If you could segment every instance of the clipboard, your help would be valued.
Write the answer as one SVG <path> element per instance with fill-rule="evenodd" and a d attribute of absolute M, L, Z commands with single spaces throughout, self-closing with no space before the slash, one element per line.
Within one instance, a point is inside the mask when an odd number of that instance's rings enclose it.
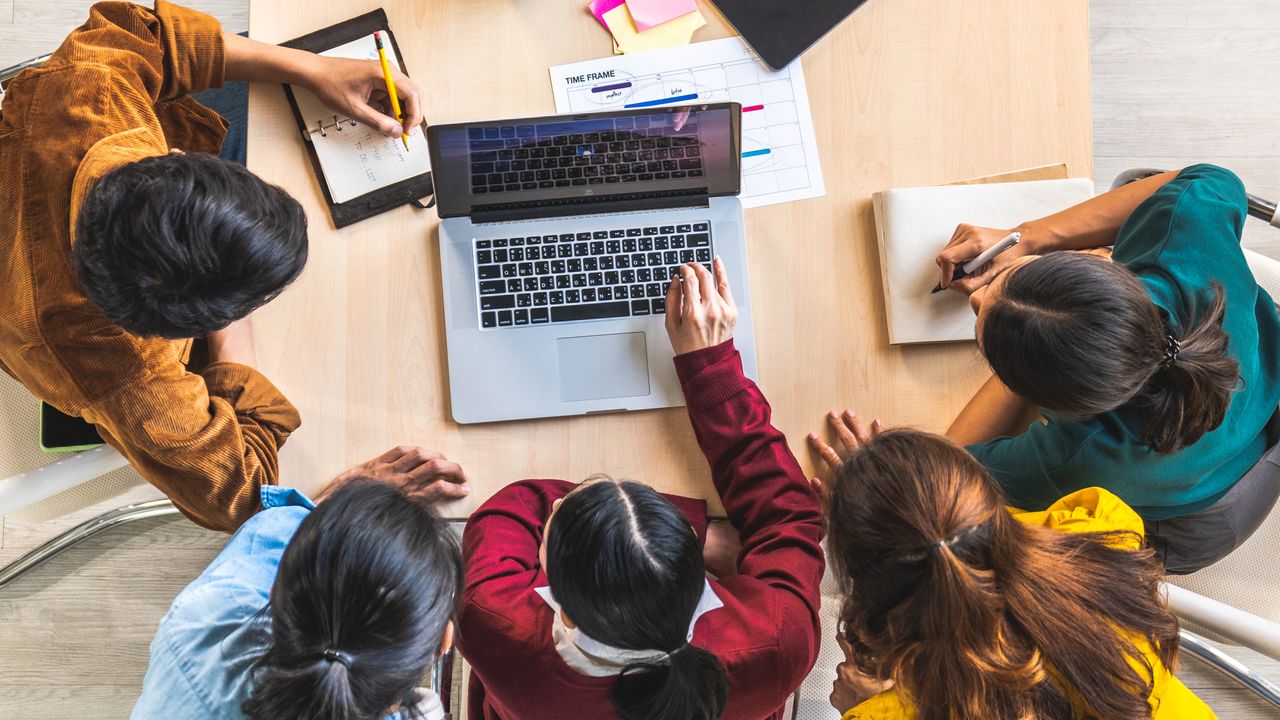
<path fill-rule="evenodd" d="M 434 200 L 424 206 L 422 199 L 433 195 L 432 175 L 429 171 L 341 202 L 335 202 L 315 144 L 308 136 L 313 132 L 323 133 L 337 129 L 339 118 L 335 117 L 333 124 L 311 127 L 311 118 L 304 118 L 298 99 L 292 87 L 286 83 L 283 88 L 289 102 L 303 142 L 317 177 L 335 228 L 341 228 L 406 204 L 413 204 L 424 209 L 434 204 Z M 379 30 L 387 37 L 396 58 L 403 58 L 394 34 L 391 30 L 384 10 L 378 9 L 346 21 L 302 36 L 281 44 L 285 47 L 303 50 L 318 54 L 357 41 Z M 407 69 L 401 61 L 401 71 L 408 75 Z"/>

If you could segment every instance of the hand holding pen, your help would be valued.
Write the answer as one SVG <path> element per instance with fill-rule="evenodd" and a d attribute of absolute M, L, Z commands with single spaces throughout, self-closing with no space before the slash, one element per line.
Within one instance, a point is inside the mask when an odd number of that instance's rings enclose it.
<path fill-rule="evenodd" d="M 1021 242 L 1021 233 L 1003 229 L 987 228 L 961 224 L 957 228 L 950 242 L 936 257 L 936 262 L 940 269 L 939 281 L 933 292 L 939 292 L 944 289 L 954 289 L 967 295 L 988 283 L 1011 262 L 1019 257 L 1030 254 L 1026 244 Z"/>

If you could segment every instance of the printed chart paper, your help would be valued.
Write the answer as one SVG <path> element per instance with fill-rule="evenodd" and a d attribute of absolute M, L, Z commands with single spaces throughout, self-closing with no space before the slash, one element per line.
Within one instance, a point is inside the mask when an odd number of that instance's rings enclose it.
<path fill-rule="evenodd" d="M 823 196 L 825 191 L 802 67 L 799 60 L 779 72 L 771 71 L 740 38 L 734 37 L 684 46 L 552 67 L 550 73 L 558 113 L 575 113 L 673 105 L 735 101 L 743 105 L 742 132 L 742 204 L 751 207 Z"/>

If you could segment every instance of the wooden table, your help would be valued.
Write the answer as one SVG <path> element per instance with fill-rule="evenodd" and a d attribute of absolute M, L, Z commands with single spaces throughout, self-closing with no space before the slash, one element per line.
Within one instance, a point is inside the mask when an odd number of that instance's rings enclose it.
<path fill-rule="evenodd" d="M 1088 0 L 871 0 L 803 57 L 827 192 L 823 198 L 748 210 L 746 216 L 761 385 L 802 464 L 811 464 L 803 436 L 822 425 L 824 412 L 849 405 L 865 416 L 940 432 L 989 373 L 974 344 L 890 348 L 887 341 L 870 194 L 884 188 L 938 183 L 1047 163 L 1066 162 L 1073 177 L 1091 175 Z M 460 427 L 450 419 L 435 213 L 406 207 L 339 231 L 333 230 L 280 88 L 259 85 L 251 95 L 249 167 L 299 198 L 309 216 L 311 240 L 310 263 L 297 284 L 255 316 L 259 365 L 300 409 L 304 423 L 281 453 L 282 482 L 312 489 L 343 468 L 403 442 L 436 448 L 464 465 L 473 483 L 473 495 L 445 511 L 463 516 L 505 484 L 531 476 L 579 480 L 598 472 L 640 480 L 667 491 L 717 500 L 683 409 Z M 548 66 L 609 55 L 610 37 L 584 9 L 584 0 L 353 0 L 339 3 L 277 0 L 253 2 L 249 27 L 254 38 L 278 43 L 383 5 L 410 70 L 425 90 L 428 122 L 451 122 L 554 113 Z M 695 41 L 733 35 L 712 5 L 699 3 L 709 22 Z"/>

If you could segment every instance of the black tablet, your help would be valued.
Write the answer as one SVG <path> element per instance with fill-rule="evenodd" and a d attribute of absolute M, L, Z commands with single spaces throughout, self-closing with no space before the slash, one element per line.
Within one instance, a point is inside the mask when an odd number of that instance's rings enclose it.
<path fill-rule="evenodd" d="M 792 0 L 713 0 L 714 4 L 767 65 L 777 71 L 789 64 L 863 4 L 867 0 L 810 0 L 799 2 Z"/>

